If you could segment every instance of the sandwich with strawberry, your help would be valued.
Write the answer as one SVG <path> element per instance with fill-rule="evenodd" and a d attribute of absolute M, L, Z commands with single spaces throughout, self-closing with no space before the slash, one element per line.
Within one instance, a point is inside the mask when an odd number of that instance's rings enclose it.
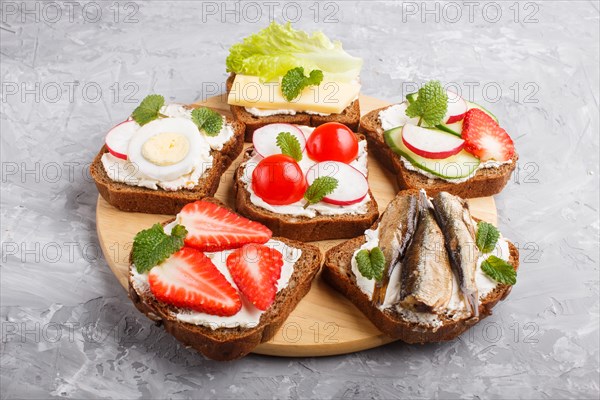
<path fill-rule="evenodd" d="M 260 343 L 270 340 L 308 290 L 320 267 L 321 255 L 317 247 L 287 239 L 272 237 L 272 232 L 265 226 L 236 214 L 212 197 L 186 205 L 175 218 L 142 231 L 135 236 L 130 259 L 129 294 L 136 307 L 154 321 L 163 325 L 166 330 L 187 346 L 192 347 L 209 358 L 217 360 L 229 360 L 243 357 Z"/>
<path fill-rule="evenodd" d="M 372 111 L 361 118 L 360 132 L 366 136 L 370 150 L 389 169 L 395 173 L 401 189 L 425 189 L 432 194 L 444 191 L 465 198 L 484 197 L 496 194 L 503 190 L 516 166 L 518 158 L 512 138 L 500 125 L 497 118 L 482 106 L 471 102 L 451 91 L 445 90 L 438 81 L 429 81 L 418 92 L 409 94 L 404 102 Z"/>

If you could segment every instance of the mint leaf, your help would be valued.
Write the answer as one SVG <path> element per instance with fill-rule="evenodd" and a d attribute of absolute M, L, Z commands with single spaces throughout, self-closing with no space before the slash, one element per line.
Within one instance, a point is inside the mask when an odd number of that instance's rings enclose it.
<path fill-rule="evenodd" d="M 484 221 L 480 221 L 477 226 L 476 243 L 477 246 L 482 253 L 488 253 L 494 250 L 500 235 L 498 229 L 493 225 Z"/>
<path fill-rule="evenodd" d="M 176 224 L 171 231 L 171 235 L 170 235 L 173 245 L 176 250 L 176 251 L 182 248 L 184 244 L 184 239 L 188 232 L 184 225 Z"/>
<path fill-rule="evenodd" d="M 282 153 L 291 157 L 298 161 L 302 160 L 302 151 L 300 143 L 296 137 L 289 132 L 282 132 L 277 135 L 276 142 L 277 146 L 281 149 Z"/>
<path fill-rule="evenodd" d="M 304 67 L 297 67 L 290 70 L 283 76 L 281 85 L 282 93 L 285 99 L 290 102 L 299 96 L 301 92 L 305 87 L 313 85 L 317 86 L 323 81 L 323 72 L 320 70 L 315 70 L 311 71 L 308 77 L 304 76 Z"/>
<path fill-rule="evenodd" d="M 322 177 L 316 178 L 313 182 L 308 188 L 304 195 L 305 200 L 307 201 L 304 206 L 305 210 L 310 204 L 314 204 L 319 202 L 326 196 L 331 193 L 337 188 L 338 184 L 338 180 L 334 178 L 326 176 L 327 177 Z"/>
<path fill-rule="evenodd" d="M 222 128 L 223 123 L 223 119 L 221 115 L 215 111 L 205 107 L 193 109 L 191 116 L 193 122 L 197 125 L 199 129 L 204 131 L 208 136 L 214 136 L 218 135 Z"/>
<path fill-rule="evenodd" d="M 165 101 L 163 96 L 155 94 L 151 94 L 144 98 L 139 106 L 132 112 L 132 117 L 138 124 L 142 126 L 158 118 L 160 114 L 159 112 Z"/>
<path fill-rule="evenodd" d="M 482 271 L 491 278 L 496 281 L 505 284 L 510 285 L 514 285 L 516 282 L 516 272 L 513 266 L 509 263 L 497 257 L 492 255 L 485 260 L 481 265 Z"/>
<path fill-rule="evenodd" d="M 406 98 L 409 104 L 410 104 L 416 101 L 417 93 L 415 92 L 416 93 L 411 93 L 406 95 Z"/>
<path fill-rule="evenodd" d="M 165 233 L 162 225 L 157 223 L 150 228 L 137 233 L 134 239 L 132 253 L 132 260 L 138 272 L 143 273 L 148 271 L 168 258 L 168 257 L 182 248 L 184 244 L 184 239 L 187 234 L 186 228 L 182 225 L 176 225 L 172 230 L 170 236 Z"/>
<path fill-rule="evenodd" d="M 414 101 L 410 101 L 405 113 L 409 118 L 420 117 L 418 124 L 420 126 L 423 121 L 426 125 L 432 127 L 441 123 L 447 111 L 447 105 L 448 99 L 447 94 L 439 81 L 430 81 L 423 86 L 417 93 L 417 97 Z"/>
<path fill-rule="evenodd" d="M 377 281 L 381 281 L 385 265 L 385 258 L 383 253 L 379 247 L 375 247 L 369 251 L 365 249 L 359 251 L 355 257 L 358 269 L 361 274 L 362 275 L 369 280 L 374 279 Z"/>

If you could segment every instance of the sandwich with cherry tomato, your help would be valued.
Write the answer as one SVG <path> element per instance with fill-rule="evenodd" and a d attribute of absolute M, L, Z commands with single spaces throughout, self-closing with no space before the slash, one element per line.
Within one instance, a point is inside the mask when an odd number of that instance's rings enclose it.
<path fill-rule="evenodd" d="M 285 123 L 315 127 L 328 122 L 338 122 L 346 125 L 355 131 L 358 127 L 360 118 L 359 95 L 361 86 L 359 77 L 363 62 L 361 58 L 350 55 L 343 48 L 339 41 L 331 41 L 321 30 L 310 33 L 292 28 L 290 23 L 283 25 L 273 21 L 269 26 L 231 46 L 226 62 L 227 71 L 230 75 L 227 81 L 228 103 L 235 118 L 246 125 L 246 141 L 251 143 L 253 133 L 263 126 L 274 123 Z"/>
<path fill-rule="evenodd" d="M 512 138 L 500 124 L 496 116 L 482 106 L 467 100 L 458 94 L 446 89 L 437 81 L 429 81 L 418 92 L 409 94 L 404 102 L 375 110 L 362 117 L 360 131 L 367 137 L 369 148 L 386 167 L 395 173 L 401 189 L 426 189 L 431 195 L 444 191 L 465 198 L 483 197 L 497 194 L 503 190 L 516 166 L 518 158 Z"/>
<path fill-rule="evenodd" d="M 236 208 L 240 214 L 264 224 L 277 235 L 303 241 L 348 238 L 369 227 L 378 218 L 378 208 L 368 184 L 367 143 L 364 137 L 353 132 L 343 124 L 331 122 L 315 127 L 278 123 L 266 125 L 254 132 L 253 145 L 246 150 L 243 161 L 236 171 L 235 182 Z"/>

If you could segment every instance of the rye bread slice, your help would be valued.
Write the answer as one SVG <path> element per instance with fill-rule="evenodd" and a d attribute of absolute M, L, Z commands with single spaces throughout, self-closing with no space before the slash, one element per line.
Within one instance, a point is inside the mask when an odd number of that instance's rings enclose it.
<path fill-rule="evenodd" d="M 388 107 L 384 107 L 372 111 L 363 116 L 360 123 L 359 132 L 366 136 L 370 151 L 385 167 L 396 175 L 400 189 L 425 189 L 430 196 L 435 196 L 438 192 L 445 191 L 463 198 L 485 197 L 500 193 L 506 185 L 517 165 L 518 155 L 515 153 L 510 164 L 505 164 L 497 168 L 487 168 L 481 169 L 470 179 L 461 183 L 452 183 L 439 179 L 432 179 L 416 171 L 407 170 L 400 158 L 385 142 L 383 134 L 384 131 L 379 120 L 379 112 Z"/>
<path fill-rule="evenodd" d="M 297 113 L 294 115 L 277 115 L 262 117 L 257 117 L 246 111 L 244 107 L 231 105 L 230 108 L 235 119 L 244 123 L 246 127 L 245 138 L 245 142 L 252 142 L 252 137 L 255 130 L 269 124 L 276 123 L 286 123 L 298 125 L 303 125 L 315 127 L 328 122 L 339 122 L 349 127 L 352 131 L 356 132 L 358 128 L 360 120 L 360 109 L 359 100 L 357 99 L 348 106 L 342 113 L 323 116 L 304 113 Z M 235 78 L 235 74 L 231 73 L 226 82 L 227 94 L 229 94 Z"/>
<path fill-rule="evenodd" d="M 322 258 L 320 250 L 315 246 L 283 238 L 274 237 L 273 239 L 280 241 L 291 247 L 303 250 L 301 256 L 294 266 L 294 270 L 287 287 L 278 292 L 272 305 L 261 315 L 259 324 L 252 328 L 223 328 L 213 329 L 206 327 L 178 321 L 175 316 L 180 309 L 159 301 L 149 292 L 139 293 L 135 290 L 131 272 L 129 276 L 129 296 L 137 309 L 166 330 L 186 346 L 193 348 L 207 357 L 214 360 L 225 361 L 240 358 L 248 354 L 258 345 L 271 339 L 300 301 L 310 290 L 312 281 L 320 269 Z M 211 197 L 203 200 L 212 201 L 223 206 L 221 202 Z M 173 221 L 172 219 L 162 223 L 165 225 Z"/>
<path fill-rule="evenodd" d="M 401 340 L 407 343 L 427 343 L 453 340 L 473 325 L 465 320 L 454 320 L 446 319 L 440 327 L 436 330 L 403 319 L 401 315 L 390 308 L 382 310 L 372 304 L 371 300 L 357 285 L 356 278 L 351 267 L 351 260 L 354 253 L 359 247 L 365 243 L 366 238 L 362 235 L 331 248 L 326 254 L 322 274 L 326 282 L 349 299 L 379 330 L 392 338 Z M 512 285 L 498 284 L 496 288 L 480 301 L 479 311 L 481 320 L 492 314 L 493 307 L 501 300 L 505 299 L 511 291 Z M 516 270 L 519 265 L 519 254 L 517 248 L 509 241 L 510 262 Z M 376 222 L 371 229 L 378 227 Z"/>
<path fill-rule="evenodd" d="M 212 167 L 207 170 L 193 189 L 183 189 L 176 191 L 167 191 L 160 188 L 154 190 L 113 181 L 108 176 L 101 161 L 102 156 L 108 151 L 106 145 L 102 147 L 90 166 L 90 172 L 101 195 L 109 204 L 123 211 L 148 213 L 153 214 L 176 214 L 188 203 L 216 194 L 222 175 L 242 151 L 243 147 L 244 124 L 227 116 L 227 122 L 233 126 L 234 135 L 224 146 L 221 151 L 212 150 L 213 162 Z"/>
<path fill-rule="evenodd" d="M 360 235 L 376 221 L 379 215 L 377 202 L 369 189 L 368 193 L 371 199 L 367 204 L 367 213 L 358 215 L 345 215 L 327 216 L 318 214 L 312 218 L 304 216 L 294 216 L 275 213 L 253 204 L 250 199 L 250 193 L 242 179 L 245 167 L 243 163 L 251 158 L 253 147 L 246 148 L 242 162 L 235 172 L 234 181 L 235 205 L 237 212 L 248 218 L 259 222 L 270 228 L 274 235 L 281 236 L 300 241 L 313 241 L 335 239 L 346 239 Z"/>

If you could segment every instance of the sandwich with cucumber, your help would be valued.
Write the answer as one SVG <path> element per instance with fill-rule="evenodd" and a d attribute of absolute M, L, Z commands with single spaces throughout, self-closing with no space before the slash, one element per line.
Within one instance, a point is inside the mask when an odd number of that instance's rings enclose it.
<path fill-rule="evenodd" d="M 289 22 L 284 25 L 272 22 L 269 26 L 258 32 L 247 37 L 230 47 L 226 62 L 227 70 L 230 74 L 227 83 L 228 103 L 235 118 L 246 125 L 246 141 L 251 142 L 254 131 L 268 124 L 283 123 L 315 127 L 328 122 L 337 122 L 347 125 L 351 130 L 356 131 L 360 121 L 359 94 L 361 86 L 359 78 L 363 60 L 347 53 L 339 41 L 332 41 L 322 32 L 318 31 L 310 33 L 294 29 Z"/>
<path fill-rule="evenodd" d="M 148 95 L 126 120 L 112 128 L 105 137 L 105 143 L 90 166 L 90 172 L 102 197 L 111 205 L 123 211 L 163 214 L 175 214 L 186 204 L 214 194 L 218 187 L 222 174 L 242 151 L 244 138 L 244 124 L 207 107 L 188 106 L 179 104 L 166 104 L 163 95 Z"/>
<path fill-rule="evenodd" d="M 367 138 L 370 149 L 397 178 L 400 189 L 425 189 L 431 194 L 444 191 L 466 198 L 491 196 L 503 190 L 516 166 L 518 158 L 512 138 L 500 125 L 497 118 L 483 107 L 467 100 L 455 93 L 444 89 L 439 81 L 429 81 L 418 92 L 407 95 L 404 102 L 372 111 L 361 118 L 360 130 Z"/>
<path fill-rule="evenodd" d="M 519 256 L 516 246 L 503 236 L 494 225 L 472 218 L 467 201 L 446 192 L 439 192 L 430 198 L 424 190 L 408 190 L 400 192 L 389 204 L 377 222 L 362 235 L 330 249 L 326 254 L 322 275 L 329 284 L 348 298 L 380 330 L 391 337 L 410 343 L 425 343 L 452 340 L 491 313 L 493 307 L 507 296 L 516 281 Z"/>
<path fill-rule="evenodd" d="M 312 280 L 320 269 L 321 255 L 317 247 L 284 238 L 273 237 L 271 231 L 263 225 L 239 216 L 214 198 L 207 198 L 186 205 L 175 218 L 141 231 L 135 236 L 130 257 L 129 296 L 139 310 L 184 344 L 215 360 L 230 360 L 242 357 L 250 352 L 258 345 L 271 339 L 298 303 L 310 289 Z"/>

